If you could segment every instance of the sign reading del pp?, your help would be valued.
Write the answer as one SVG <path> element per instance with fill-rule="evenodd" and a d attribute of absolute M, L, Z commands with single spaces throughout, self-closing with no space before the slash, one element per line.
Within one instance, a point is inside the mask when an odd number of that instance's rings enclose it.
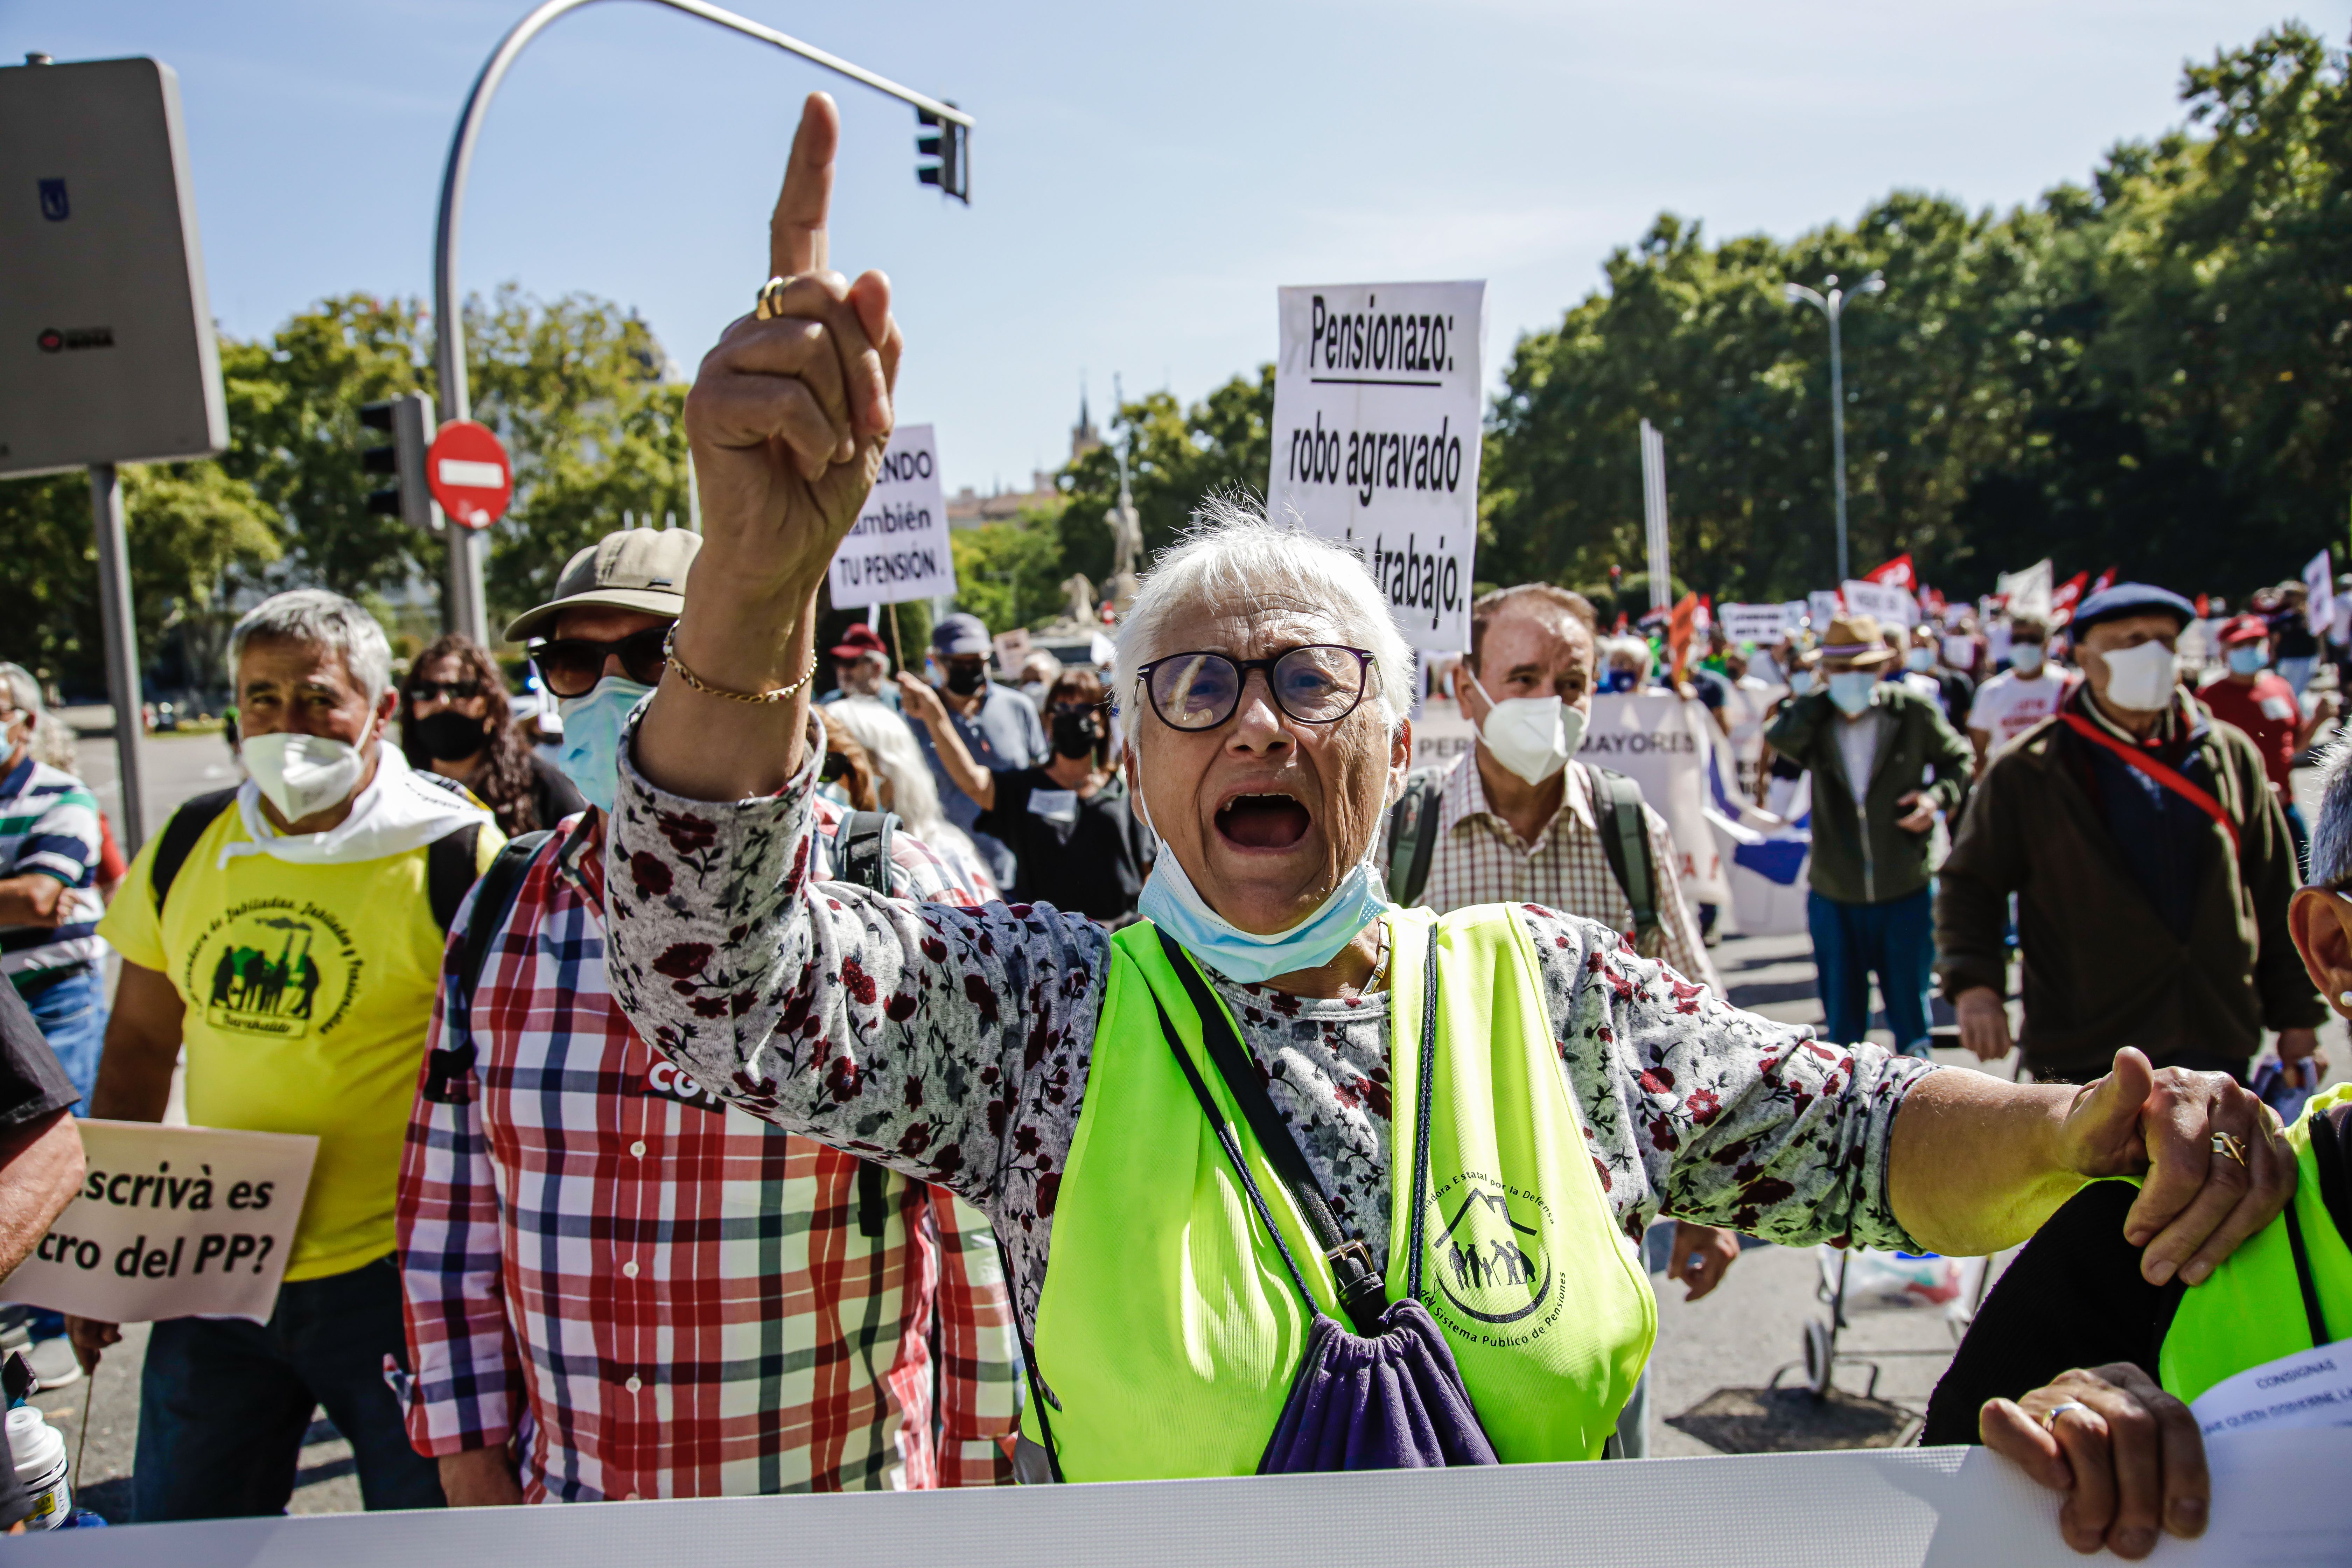
<path fill-rule="evenodd" d="M 0 1299 L 112 1322 L 148 1321 L 200 1314 L 268 1319 L 291 1249 L 319 1140 L 310 1136 L 81 1119 L 86 1173 L 82 1187 L 22 1265 L 0 1283 Z"/>

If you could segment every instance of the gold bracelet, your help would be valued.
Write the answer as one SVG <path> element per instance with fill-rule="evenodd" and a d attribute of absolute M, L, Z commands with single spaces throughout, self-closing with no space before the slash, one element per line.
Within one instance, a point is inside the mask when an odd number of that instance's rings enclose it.
<path fill-rule="evenodd" d="M 695 674 L 676 655 L 675 648 L 677 623 L 673 622 L 666 637 L 663 650 L 666 666 L 675 671 L 686 686 L 706 695 L 745 703 L 765 705 L 787 701 L 799 693 L 812 679 L 817 668 L 817 655 L 813 647 L 808 664 L 802 676 L 790 685 L 762 692 L 750 693 L 723 689 L 708 683 Z"/>

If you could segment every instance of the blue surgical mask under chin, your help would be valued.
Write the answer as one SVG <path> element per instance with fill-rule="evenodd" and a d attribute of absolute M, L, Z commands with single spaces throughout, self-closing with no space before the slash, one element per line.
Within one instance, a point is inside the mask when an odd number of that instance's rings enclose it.
<path fill-rule="evenodd" d="M 2260 672 L 2268 663 L 2265 650 L 2258 645 L 2234 647 L 2227 650 L 2225 657 L 2229 668 L 2237 675 L 2252 675 Z"/>
<path fill-rule="evenodd" d="M 1879 682 L 1877 673 L 1870 670 L 1849 670 L 1832 673 L 1828 678 L 1828 693 L 1833 704 L 1849 716 L 1859 715 L 1870 706 L 1874 689 Z"/>
<path fill-rule="evenodd" d="M 1320 967 L 1330 961 L 1387 907 L 1384 886 L 1374 871 L 1374 847 L 1344 878 L 1320 908 L 1300 924 L 1276 935 L 1261 936 L 1241 931 L 1209 907 L 1164 842 L 1139 900 L 1139 913 L 1167 932 L 1197 959 L 1236 981 L 1255 984 L 1277 975 Z M 1149 812 L 1137 801 L 1149 827 Z"/>
<path fill-rule="evenodd" d="M 563 742 L 557 764 L 589 804 L 610 815 L 616 792 L 619 747 L 629 714 L 654 689 L 617 676 L 606 676 L 584 697 L 562 699 L 557 705 L 563 722 Z"/>

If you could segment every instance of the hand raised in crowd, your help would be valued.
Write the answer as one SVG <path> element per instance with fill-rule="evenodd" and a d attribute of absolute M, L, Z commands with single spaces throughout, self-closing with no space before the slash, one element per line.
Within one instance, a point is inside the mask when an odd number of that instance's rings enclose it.
<path fill-rule="evenodd" d="M 2140 1194 L 2126 1216 L 2126 1238 L 2144 1249 L 2140 1272 L 2148 1282 L 2163 1286 L 2177 1274 L 2191 1287 L 2201 1283 L 2237 1247 L 2280 1213 L 2295 1191 L 2296 1162 L 2273 1114 L 2252 1092 L 2224 1074 L 2152 1068 L 2144 1053 L 2128 1047 L 2116 1055 L 2112 1072 L 2076 1092 L 2062 1125 L 2063 1167 L 2091 1177 L 2144 1174 Z"/>
<path fill-rule="evenodd" d="M 776 792 L 790 779 L 803 755 L 808 695 L 803 680 L 814 668 L 812 606 L 832 555 L 867 498 L 893 426 L 892 394 L 902 345 L 885 275 L 869 270 L 852 282 L 827 268 L 829 205 L 841 126 L 833 100 L 819 92 L 807 99 L 772 220 L 768 276 L 760 310 L 731 323 L 701 363 L 684 410 L 699 492 L 705 542 L 691 570 L 674 643 L 676 666 L 664 679 L 637 734 L 635 760 L 656 785 L 704 801 Z"/>
<path fill-rule="evenodd" d="M 2005 1001 L 1990 986 L 1977 986 L 1963 992 L 1954 1000 L 1961 1044 L 1980 1060 L 1990 1062 L 2006 1058 L 2014 1047 Z"/>
<path fill-rule="evenodd" d="M 1916 834 L 1923 834 L 1932 830 L 1936 818 L 1936 809 L 1933 802 L 1926 799 L 1922 792 L 1914 790 L 1897 798 L 1896 805 L 1913 807 L 1906 815 L 1896 819 L 1895 826 L 1903 830 Z"/>
<path fill-rule="evenodd" d="M 943 703 L 933 688 L 928 682 L 902 669 L 893 676 L 900 694 L 902 710 L 908 719 L 926 725 L 945 721 L 948 716 Z"/>
<path fill-rule="evenodd" d="M 2126 1560 L 2144 1558 L 2154 1549 L 2160 1531 L 2192 1539 L 2206 1529 L 2211 1489 L 2198 1425 L 2187 1407 L 2128 1362 L 2085 1370 L 2071 1370 L 2019 1400 L 1992 1399 L 1979 1412 L 1979 1435 L 1987 1447 L 2018 1463 L 2034 1481 L 2066 1497 L 2058 1515 L 2063 1538 L 2076 1552 L 2093 1553 L 2104 1546 Z"/>

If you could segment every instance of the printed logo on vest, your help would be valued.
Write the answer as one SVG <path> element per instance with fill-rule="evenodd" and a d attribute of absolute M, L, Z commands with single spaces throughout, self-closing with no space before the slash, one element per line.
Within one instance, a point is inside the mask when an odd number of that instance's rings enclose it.
<path fill-rule="evenodd" d="M 1423 1212 L 1430 1253 L 1424 1263 L 1424 1304 L 1447 1330 L 1467 1342 L 1494 1345 L 1524 1344 L 1551 1329 L 1564 1303 L 1565 1285 L 1543 1247 L 1542 1230 L 1551 1218 L 1549 1205 L 1536 1193 L 1510 1185 L 1482 1173 L 1465 1172 L 1435 1187 Z"/>
<path fill-rule="evenodd" d="M 186 994 L 202 1002 L 207 1025 L 219 1030 L 288 1038 L 328 1033 L 345 1013 L 363 963 L 340 921 L 315 905 L 267 898 L 237 905 L 214 921 L 190 950 L 183 984 Z"/>

